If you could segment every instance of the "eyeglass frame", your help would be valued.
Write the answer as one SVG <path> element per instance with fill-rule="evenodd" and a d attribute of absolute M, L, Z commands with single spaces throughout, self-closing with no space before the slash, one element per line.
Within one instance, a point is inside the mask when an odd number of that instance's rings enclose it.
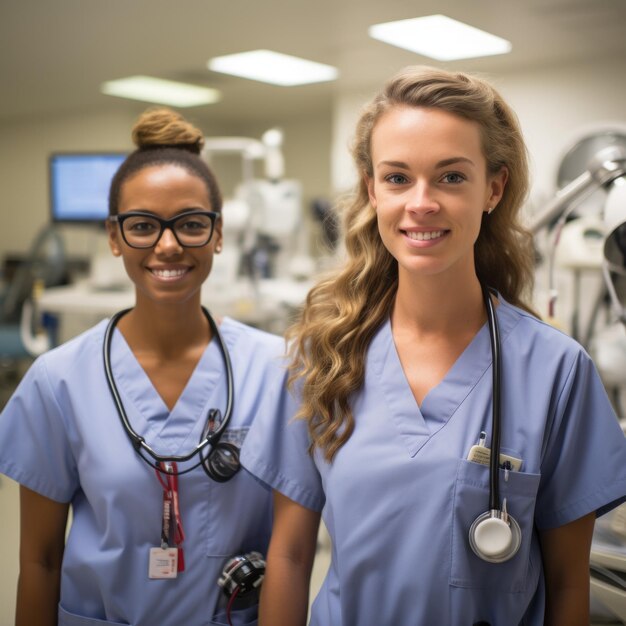
<path fill-rule="evenodd" d="M 200 248 L 205 246 L 212 240 L 215 230 L 215 225 L 221 218 L 221 213 L 213 211 L 197 210 L 182 213 L 170 219 L 164 219 L 151 213 L 142 211 L 131 211 L 109 216 L 106 221 L 118 224 L 122 238 L 127 245 L 134 249 L 147 249 L 156 247 L 167 228 L 171 231 L 179 245 L 184 248 Z M 183 244 L 178 237 L 174 227 L 175 223 L 182 218 L 190 217 L 196 215 L 200 215 L 209 217 L 211 221 L 211 231 L 207 241 L 201 244 Z M 160 227 L 160 231 L 154 243 L 149 245 L 141 246 L 131 244 L 127 239 L 123 226 L 123 222 L 129 217 L 144 217 L 152 219 L 159 223 Z"/>

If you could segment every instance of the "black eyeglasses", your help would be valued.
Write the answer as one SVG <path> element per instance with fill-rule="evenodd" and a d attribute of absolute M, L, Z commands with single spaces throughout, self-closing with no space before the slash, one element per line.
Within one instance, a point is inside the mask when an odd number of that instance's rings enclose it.
<path fill-rule="evenodd" d="M 211 211 L 190 211 L 179 215 L 171 219 L 163 219 L 152 214 L 140 211 L 132 211 L 108 217 L 109 221 L 118 223 L 125 243 L 132 248 L 150 248 L 156 246 L 165 229 L 171 229 L 178 243 L 183 247 L 202 247 L 209 243 L 213 235 L 216 221 L 222 216 L 218 213 Z"/>

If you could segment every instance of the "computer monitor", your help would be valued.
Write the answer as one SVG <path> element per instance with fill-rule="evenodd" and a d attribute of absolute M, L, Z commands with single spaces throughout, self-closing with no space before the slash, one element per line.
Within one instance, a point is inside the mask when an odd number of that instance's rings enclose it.
<path fill-rule="evenodd" d="M 110 184 L 113 176 L 127 155 L 123 153 L 90 153 L 54 153 L 49 156 L 49 181 L 51 218 L 55 224 L 103 224 L 108 214 L 108 197 Z"/>

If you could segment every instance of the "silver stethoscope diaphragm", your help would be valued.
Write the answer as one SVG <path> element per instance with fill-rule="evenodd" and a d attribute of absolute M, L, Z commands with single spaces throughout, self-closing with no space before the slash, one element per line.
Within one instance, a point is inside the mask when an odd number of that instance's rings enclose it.
<path fill-rule="evenodd" d="M 501 397 L 500 358 L 500 341 L 498 323 L 493 304 L 488 290 L 483 286 L 483 295 L 486 307 L 491 344 L 493 377 L 492 406 L 492 428 L 489 470 L 489 510 L 478 516 L 469 529 L 469 542 L 474 553 L 485 562 L 500 563 L 511 559 L 519 550 L 521 543 L 521 531 L 518 522 L 507 512 L 506 497 L 500 507 L 499 486 L 500 455 Z"/>
<path fill-rule="evenodd" d="M 470 528 L 469 537 L 471 547 L 476 555 L 487 562 L 498 563 L 507 561 L 517 553 L 521 544 L 521 530 L 516 520 L 506 513 L 506 499 L 501 510 L 490 510 L 477 517 Z"/>

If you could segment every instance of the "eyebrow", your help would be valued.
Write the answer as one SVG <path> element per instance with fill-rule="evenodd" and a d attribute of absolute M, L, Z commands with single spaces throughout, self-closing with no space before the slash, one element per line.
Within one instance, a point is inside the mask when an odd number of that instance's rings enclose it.
<path fill-rule="evenodd" d="M 474 162 L 470 159 L 466 157 L 458 156 L 460 157 L 453 157 L 439 161 L 436 165 L 437 168 L 444 167 L 454 164 L 459 163 L 466 163 L 472 166 L 475 166 Z"/>
<path fill-rule="evenodd" d="M 466 163 L 472 166 L 475 166 L 475 163 L 470 159 L 466 157 L 458 156 L 460 157 L 453 157 L 442 160 L 436 163 L 435 167 L 436 169 L 448 166 L 453 164 L 460 163 Z M 385 160 L 377 164 L 376 167 L 384 166 L 397 167 L 405 169 L 409 169 L 409 165 L 407 163 L 400 161 L 395 161 Z"/>
<path fill-rule="evenodd" d="M 182 209 L 173 215 L 172 219 L 179 216 L 184 215 L 191 212 L 206 212 L 211 210 L 200 207 L 189 207 Z M 148 209 L 138 208 L 140 209 L 132 209 L 127 213 L 139 213 L 156 217 L 161 217 L 158 212 L 152 211 Z M 166 219 L 165 217 L 161 219 Z"/>

